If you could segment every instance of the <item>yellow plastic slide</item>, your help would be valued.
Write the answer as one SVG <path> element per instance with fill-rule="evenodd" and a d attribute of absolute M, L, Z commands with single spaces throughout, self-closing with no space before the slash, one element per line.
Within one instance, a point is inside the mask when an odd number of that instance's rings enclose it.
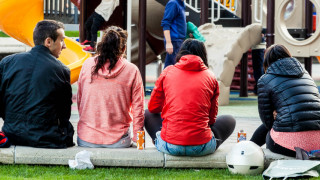
<path fill-rule="evenodd" d="M 43 13 L 44 11 L 43 6 L 43 0 L 0 0 L 0 29 L 7 34 L 12 37 L 30 46 L 34 46 L 33 39 L 33 30 L 36 25 L 38 21 L 45 19 Z M 69 67 L 71 71 L 71 84 L 77 81 L 83 62 L 91 55 L 82 51 L 82 48 L 79 43 L 69 38 L 66 38 L 65 41 L 67 49 L 63 50 L 61 56 L 60 54 L 59 60 Z"/>

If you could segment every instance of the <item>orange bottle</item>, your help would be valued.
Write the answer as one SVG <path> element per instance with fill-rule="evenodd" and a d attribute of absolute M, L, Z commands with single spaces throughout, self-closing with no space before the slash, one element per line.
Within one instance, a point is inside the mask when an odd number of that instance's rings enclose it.
<path fill-rule="evenodd" d="M 137 149 L 140 150 L 144 150 L 145 148 L 145 131 L 138 131 L 137 134 Z"/>
<path fill-rule="evenodd" d="M 246 140 L 246 132 L 243 131 L 245 130 L 240 130 L 238 133 L 237 138 L 237 142 L 244 141 Z"/>

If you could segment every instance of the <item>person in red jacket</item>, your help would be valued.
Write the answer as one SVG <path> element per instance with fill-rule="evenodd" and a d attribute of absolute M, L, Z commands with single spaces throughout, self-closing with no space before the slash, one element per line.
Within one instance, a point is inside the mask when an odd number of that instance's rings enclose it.
<path fill-rule="evenodd" d="M 179 52 L 176 58 L 177 63 L 166 68 L 161 74 L 155 85 L 148 105 L 148 109 L 145 113 L 145 128 L 153 140 L 158 151 L 172 155 L 185 156 L 201 156 L 213 153 L 232 133 L 235 127 L 236 122 L 232 116 L 226 115 L 217 117 L 218 107 L 219 85 L 213 73 L 208 68 L 207 55 L 204 43 L 194 39 L 188 39 L 183 43 Z"/>

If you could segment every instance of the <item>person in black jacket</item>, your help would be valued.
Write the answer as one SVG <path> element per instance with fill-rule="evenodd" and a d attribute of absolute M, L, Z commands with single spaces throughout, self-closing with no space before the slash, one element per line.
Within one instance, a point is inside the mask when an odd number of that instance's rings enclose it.
<path fill-rule="evenodd" d="M 282 45 L 273 45 L 266 50 L 264 64 L 265 74 L 258 80 L 258 104 L 259 114 L 263 124 L 255 132 L 251 140 L 261 146 L 266 143 L 266 147 L 273 152 L 293 157 L 296 155 L 294 147 L 299 147 L 308 151 L 320 149 L 320 97 L 318 88 L 306 70 L 302 66 L 299 61 L 292 57 L 287 49 Z"/>
<path fill-rule="evenodd" d="M 71 114 L 72 92 L 70 82 L 70 70 L 57 59 L 60 55 L 62 50 L 66 48 L 64 41 L 65 36 L 64 31 L 64 27 L 62 23 L 50 20 L 45 20 L 37 23 L 33 33 L 34 46 L 30 52 L 16 54 L 5 57 L 0 63 L 0 116 L 4 119 L 4 124 L 2 130 L 11 142 L 11 144 L 45 148 L 66 148 L 74 145 L 73 140 L 74 129 L 69 120 Z"/>

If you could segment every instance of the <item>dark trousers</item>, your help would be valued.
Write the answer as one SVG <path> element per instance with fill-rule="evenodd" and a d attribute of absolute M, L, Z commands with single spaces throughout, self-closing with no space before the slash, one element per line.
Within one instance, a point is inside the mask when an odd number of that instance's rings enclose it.
<path fill-rule="evenodd" d="M 90 46 L 94 48 L 97 40 L 97 33 L 100 27 L 105 21 L 103 17 L 95 12 L 93 12 L 93 13 L 87 20 L 85 24 L 86 34 L 86 39 L 90 41 L 91 41 Z"/>
<path fill-rule="evenodd" d="M 217 117 L 216 122 L 212 125 L 210 127 L 216 139 L 217 143 L 217 148 L 233 133 L 236 123 L 235 119 L 232 116 L 228 115 L 222 115 Z M 161 131 L 162 125 L 162 119 L 159 113 L 153 114 L 155 113 L 150 113 L 147 109 L 145 112 L 145 128 L 148 133 L 151 137 L 153 141 L 154 142 L 155 142 L 156 136 L 156 132 Z"/>
<path fill-rule="evenodd" d="M 257 94 L 257 83 L 259 79 L 264 73 L 263 65 L 264 57 L 264 49 L 253 49 L 252 52 L 252 60 L 253 70 L 254 78 L 256 83 L 254 89 L 254 93 Z"/>
<path fill-rule="evenodd" d="M 252 137 L 250 140 L 260 146 L 266 144 L 267 149 L 270 149 L 270 151 L 287 156 L 294 157 L 296 156 L 296 152 L 286 148 L 274 142 L 270 135 L 270 131 L 262 124 L 257 128 Z"/>
<path fill-rule="evenodd" d="M 176 59 L 176 56 L 179 51 L 182 44 L 184 40 L 180 39 L 182 40 L 178 40 L 172 41 L 173 48 L 173 52 L 172 54 L 168 54 L 167 52 L 166 56 L 164 68 L 165 68 L 170 65 L 174 65 L 176 62 L 175 57 Z M 164 42 L 165 44 L 167 43 L 165 42 Z"/>

